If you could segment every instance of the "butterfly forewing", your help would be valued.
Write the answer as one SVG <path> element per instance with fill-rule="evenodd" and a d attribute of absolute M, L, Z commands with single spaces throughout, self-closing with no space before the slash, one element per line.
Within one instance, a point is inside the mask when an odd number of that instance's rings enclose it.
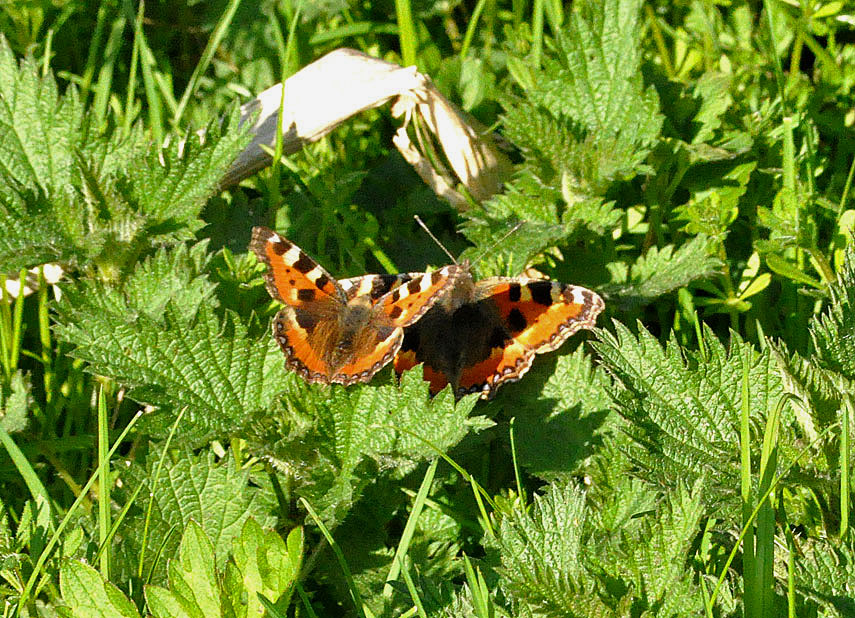
<path fill-rule="evenodd" d="M 264 276 L 267 289 L 273 298 L 292 306 L 297 306 L 319 301 L 344 302 L 344 294 L 333 277 L 298 247 L 272 230 L 262 227 L 254 227 L 250 247 L 259 259 L 267 265 L 268 269 Z"/>

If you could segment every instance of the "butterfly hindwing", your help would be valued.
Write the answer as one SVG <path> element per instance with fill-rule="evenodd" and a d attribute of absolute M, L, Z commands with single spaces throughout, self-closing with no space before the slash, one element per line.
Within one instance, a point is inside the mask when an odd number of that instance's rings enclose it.
<path fill-rule="evenodd" d="M 457 287 L 415 325 L 405 330 L 405 338 L 394 364 L 396 372 L 400 373 L 420 363 L 424 363 L 424 375 L 434 393 L 450 383 L 457 396 L 477 391 L 485 398 L 490 398 L 501 384 L 518 380 L 529 370 L 536 354 L 557 349 L 570 335 L 583 328 L 592 328 L 598 315 L 603 308 L 603 301 L 597 294 L 585 288 L 549 281 L 524 278 L 494 278 L 473 282 L 467 271 L 457 282 Z"/>
<path fill-rule="evenodd" d="M 592 328 L 603 306 L 602 298 L 588 289 L 552 281 L 520 278 L 495 278 L 477 282 L 478 296 L 494 307 L 499 319 L 491 323 L 489 339 L 480 361 L 468 363 L 461 368 L 458 384 L 459 392 L 480 392 L 489 398 L 502 383 L 518 381 L 530 368 L 535 355 L 557 349 L 574 333 L 583 328 Z"/>

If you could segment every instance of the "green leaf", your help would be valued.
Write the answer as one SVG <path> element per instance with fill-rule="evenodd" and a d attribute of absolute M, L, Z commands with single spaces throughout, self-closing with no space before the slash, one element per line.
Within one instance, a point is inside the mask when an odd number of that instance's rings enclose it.
<path fill-rule="evenodd" d="M 150 585 L 144 587 L 146 602 L 153 615 L 156 618 L 208 618 L 199 613 L 198 608 L 193 605 L 178 595 L 163 587 Z M 213 617 L 217 618 L 219 614 Z"/>
<path fill-rule="evenodd" d="M 189 321 L 196 313 L 200 306 L 214 307 L 218 304 L 214 296 L 215 284 L 210 281 L 206 274 L 212 255 L 207 251 L 208 241 L 202 241 L 190 247 L 182 243 L 171 249 L 162 248 L 135 269 L 123 286 L 123 291 L 127 298 L 129 311 L 138 311 L 155 320 L 162 316 L 166 309 L 167 303 L 171 300 L 183 319 Z"/>
<path fill-rule="evenodd" d="M 722 125 L 722 116 L 734 102 L 730 91 L 733 78 L 731 74 L 709 71 L 700 76 L 694 86 L 693 91 L 695 98 L 700 99 L 700 105 L 692 121 L 697 127 L 697 131 L 691 141 L 692 144 L 699 144 L 711 141 L 715 133 Z"/>
<path fill-rule="evenodd" d="M 198 215 L 228 167 L 250 139 L 247 126 L 239 127 L 237 110 L 210 122 L 203 139 L 194 133 L 182 141 L 173 135 L 167 148 L 149 143 L 141 126 L 125 137 L 118 130 L 93 128 L 73 85 L 62 97 L 51 74 L 43 76 L 31 57 L 18 64 L 4 37 L 0 39 L 0 91 L 10 94 L 0 100 L 0 218 L 5 233 L 0 241 L 0 267 L 7 272 L 49 261 L 82 262 L 86 268 L 97 269 L 104 279 L 114 280 L 159 240 L 176 236 L 186 238 L 202 225 Z"/>
<path fill-rule="evenodd" d="M 839 374 L 851 383 L 855 378 L 855 250 L 850 246 L 846 253 L 844 264 L 840 270 L 836 284 L 831 287 L 833 301 L 829 309 L 821 316 L 812 320 L 810 327 L 810 331 L 817 353 L 816 363 L 821 367 Z"/>
<path fill-rule="evenodd" d="M 134 605 L 115 585 L 103 579 L 99 572 L 79 560 L 69 560 L 63 563 L 60 574 L 60 591 L 64 602 L 69 605 L 73 616 L 84 618 L 139 618 L 139 614 Z"/>
<path fill-rule="evenodd" d="M 209 286 L 204 280 L 186 291 L 201 306 L 194 319 L 188 321 L 187 308 L 168 302 L 162 316 L 151 318 L 141 308 L 128 305 L 117 292 L 106 290 L 103 286 L 85 285 L 76 290 L 69 290 L 60 309 L 60 324 L 56 330 L 62 339 L 75 345 L 72 355 L 87 361 L 89 371 L 112 377 L 129 388 L 128 396 L 140 402 L 173 409 L 188 406 L 185 431 L 190 428 L 200 437 L 213 433 L 235 431 L 254 410 L 265 410 L 284 387 L 285 377 L 281 353 L 267 333 L 252 337 L 234 313 L 227 312 L 224 319 L 218 318 L 204 302 Z M 138 285 L 147 290 L 145 282 Z"/>
<path fill-rule="evenodd" d="M 520 383 L 502 390 L 493 405 L 503 408 L 506 416 L 514 417 L 518 462 L 530 473 L 545 480 L 550 481 L 573 474 L 582 462 L 595 453 L 603 438 L 604 433 L 614 428 L 616 417 L 610 412 L 609 379 L 601 368 L 593 366 L 589 357 L 580 345 L 572 354 L 556 355 L 554 360 L 540 359 Z"/>
<path fill-rule="evenodd" d="M 766 263 L 770 270 L 797 283 L 811 286 L 817 289 L 823 289 L 824 287 L 822 283 L 799 269 L 793 264 L 779 255 L 774 253 L 770 253 L 765 256 Z"/>
<path fill-rule="evenodd" d="M 250 426 L 254 433 L 252 443 L 272 460 L 278 469 L 302 471 L 299 475 L 305 482 L 294 490 L 311 504 L 328 526 L 336 525 L 360 496 L 366 484 L 376 482 L 379 473 L 376 461 L 382 460 L 390 472 L 412 469 L 416 462 L 433 459 L 454 446 L 471 431 L 477 431 L 493 424 L 482 417 L 466 418 L 476 402 L 477 397 L 466 397 L 457 402 L 447 389 L 431 399 L 428 393 L 428 384 L 422 380 L 421 366 L 401 376 L 401 385 L 356 385 L 345 388 L 335 385 L 327 387 L 311 386 L 293 377 L 282 399 L 288 408 L 281 416 L 266 414 Z"/>
<path fill-rule="evenodd" d="M 625 310 L 637 309 L 648 304 L 660 296 L 699 279 L 708 277 L 718 270 L 721 262 L 711 254 L 713 243 L 711 239 L 698 235 L 677 249 L 670 245 L 660 248 L 652 247 L 631 266 L 627 283 L 604 286 L 602 291 L 606 294 L 610 302 Z"/>
<path fill-rule="evenodd" d="M 557 38 L 559 56 L 556 62 L 546 62 L 545 74 L 528 94 L 532 102 L 579 126 L 591 155 L 587 173 L 578 171 L 574 175 L 595 187 L 610 179 L 628 179 L 644 169 L 643 163 L 662 126 L 662 118 L 658 110 L 658 99 L 652 86 L 644 90 L 639 68 L 641 55 L 639 17 L 641 4 L 639 0 L 609 0 L 585 4 L 583 10 L 570 13 L 567 29 L 560 32 Z"/>
<path fill-rule="evenodd" d="M 216 564 L 224 565 L 230 544 L 239 535 L 247 520 L 251 517 L 266 527 L 272 526 L 276 520 L 270 515 L 274 501 L 272 492 L 250 483 L 249 471 L 237 469 L 232 458 L 218 463 L 210 451 L 197 456 L 185 450 L 168 453 L 156 487 L 151 485 L 162 453 L 156 448 L 148 456 L 143 465 L 132 465 L 124 474 L 131 488 L 143 484 L 146 488 L 140 496 L 152 496 L 153 504 L 146 549 L 146 564 L 150 566 L 160 551 L 166 557 L 172 555 L 178 542 L 173 530 L 183 530 L 192 521 L 214 543 Z M 125 551 L 130 553 L 134 564 L 138 561 L 148 500 L 138 499 L 139 508 L 135 508 L 128 514 L 123 532 Z M 160 559 L 154 581 L 162 581 L 164 561 Z"/>
<path fill-rule="evenodd" d="M 141 210 L 152 219 L 152 225 L 159 231 L 167 231 L 172 227 L 189 224 L 195 220 L 207 200 L 214 192 L 228 167 L 250 140 L 246 127 L 240 128 L 238 110 L 235 106 L 222 120 L 210 123 L 205 131 L 204 138 L 192 134 L 181 140 L 173 137 L 164 149 L 151 148 L 145 158 L 133 163 L 127 175 L 130 182 L 125 193 L 130 202 L 139 204 Z"/>
<path fill-rule="evenodd" d="M 40 187 L 49 192 L 51 188 L 71 184 L 74 173 L 73 150 L 79 146 L 85 133 L 82 129 L 83 111 L 76 89 L 71 88 L 66 96 L 60 98 L 56 83 L 52 75 L 39 78 L 39 70 L 32 58 L 23 59 L 19 65 L 4 35 L 0 37 L 0 91 L 7 93 L 0 101 L 0 181 L 3 187 L 17 186 L 32 189 Z"/>
<path fill-rule="evenodd" d="M 251 517 L 245 523 L 240 536 L 233 541 L 232 559 L 226 567 L 224 588 L 227 592 L 226 601 L 230 603 L 235 616 L 252 616 L 261 615 L 264 609 L 258 595 L 276 601 L 275 605 L 284 614 L 288 607 L 293 586 L 297 580 L 302 563 L 303 541 L 302 528 L 295 528 L 289 533 L 287 542 L 274 530 L 265 530 Z"/>
<path fill-rule="evenodd" d="M 818 615 L 845 618 L 855 615 L 855 601 L 853 595 L 855 588 L 855 571 L 852 567 L 855 562 L 855 544 L 851 532 L 843 541 L 836 543 L 827 539 L 812 539 L 800 547 L 803 557 L 799 562 L 799 567 L 796 571 L 796 586 L 798 590 L 824 610 Z"/>
<path fill-rule="evenodd" d="M 178 556 L 169 561 L 168 570 L 170 587 L 173 592 L 197 610 L 200 617 L 211 617 L 221 615 L 221 601 L 214 556 L 214 546 L 199 524 L 191 519 L 186 528 L 178 552 Z"/>
<path fill-rule="evenodd" d="M 703 477 L 718 479 L 704 496 L 708 501 L 731 500 L 736 511 L 736 492 L 739 485 L 739 435 L 743 374 L 748 373 L 749 395 L 748 405 L 755 423 L 760 423 L 778 406 L 784 392 L 780 376 L 768 350 L 759 353 L 731 332 L 730 350 L 726 350 L 711 331 L 705 326 L 703 336 L 705 356 L 680 348 L 673 339 L 663 348 L 640 323 L 638 337 L 632 335 L 626 326 L 615 322 L 615 334 L 599 331 L 599 341 L 592 343 L 601 356 L 604 368 L 615 377 L 619 388 L 613 393 L 615 409 L 629 421 L 624 429 L 637 445 L 628 453 L 645 476 L 672 487 L 684 482 L 693 483 Z"/>
<path fill-rule="evenodd" d="M 569 610 L 582 587 L 576 580 L 583 580 L 584 571 L 581 564 L 582 536 L 586 515 L 584 492 L 571 483 L 551 485 L 544 495 L 536 496 L 530 509 L 516 503 L 511 511 L 503 514 L 496 539 L 501 561 L 500 573 L 502 577 L 501 585 L 517 604 L 530 607 L 538 615 L 573 615 Z"/>
<path fill-rule="evenodd" d="M 0 393 L 0 426 L 5 432 L 10 434 L 22 431 L 26 427 L 28 418 L 27 414 L 30 401 L 30 385 L 29 375 L 25 375 L 19 370 L 12 377 L 8 390 L 4 387 Z"/>

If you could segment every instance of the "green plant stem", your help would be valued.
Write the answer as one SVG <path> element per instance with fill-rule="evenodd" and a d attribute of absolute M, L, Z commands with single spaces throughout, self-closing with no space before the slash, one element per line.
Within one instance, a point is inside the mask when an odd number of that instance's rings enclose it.
<path fill-rule="evenodd" d="M 465 59 L 468 55 L 473 38 L 482 13 L 487 3 L 487 0 L 479 0 L 476 5 L 468 24 L 461 47 L 459 55 L 460 59 Z"/>
<path fill-rule="evenodd" d="M 181 410 L 175 420 L 167 437 L 150 485 L 149 501 L 146 510 L 145 520 L 141 542 L 137 574 L 140 579 L 143 579 L 144 562 L 147 543 L 147 539 L 155 493 L 167 454 L 178 426 L 188 407 L 184 406 Z"/>
<path fill-rule="evenodd" d="M 99 563 L 101 574 L 105 580 L 110 580 L 110 567 L 111 553 L 106 541 L 110 527 L 110 511 L 111 495 L 109 461 L 108 453 L 109 443 L 108 416 L 107 412 L 106 397 L 103 384 L 100 384 L 98 394 L 98 467 L 99 475 L 98 510 L 99 544 L 106 549 L 101 553 Z"/>

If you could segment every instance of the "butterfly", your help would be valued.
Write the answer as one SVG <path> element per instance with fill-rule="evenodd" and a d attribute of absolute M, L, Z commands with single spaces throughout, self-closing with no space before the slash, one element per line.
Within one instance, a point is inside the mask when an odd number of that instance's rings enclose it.
<path fill-rule="evenodd" d="M 404 340 L 403 329 L 416 323 L 454 284 L 463 271 L 458 265 L 448 266 L 430 273 L 420 273 L 381 293 L 348 295 L 340 283 L 297 246 L 268 228 L 254 227 L 250 248 L 267 267 L 264 279 L 270 296 L 285 305 L 275 316 L 272 323 L 273 335 L 285 355 L 286 367 L 296 372 L 309 382 L 349 384 L 367 381 L 394 358 Z"/>
<path fill-rule="evenodd" d="M 444 295 L 414 324 L 405 329 L 403 342 L 394 359 L 395 372 L 400 374 L 420 363 L 424 363 L 424 376 L 434 394 L 449 384 L 457 397 L 470 393 L 480 393 L 483 399 L 490 399 L 502 384 L 518 381 L 529 370 L 536 355 L 558 349 L 577 330 L 593 328 L 597 317 L 604 307 L 604 302 L 598 294 L 584 287 L 525 277 L 494 277 L 474 282 L 467 262 L 463 262 L 449 292 Z M 341 281 L 347 296 L 366 295 L 374 299 L 381 299 L 385 293 L 420 277 L 419 272 L 397 275 L 369 275 Z"/>

